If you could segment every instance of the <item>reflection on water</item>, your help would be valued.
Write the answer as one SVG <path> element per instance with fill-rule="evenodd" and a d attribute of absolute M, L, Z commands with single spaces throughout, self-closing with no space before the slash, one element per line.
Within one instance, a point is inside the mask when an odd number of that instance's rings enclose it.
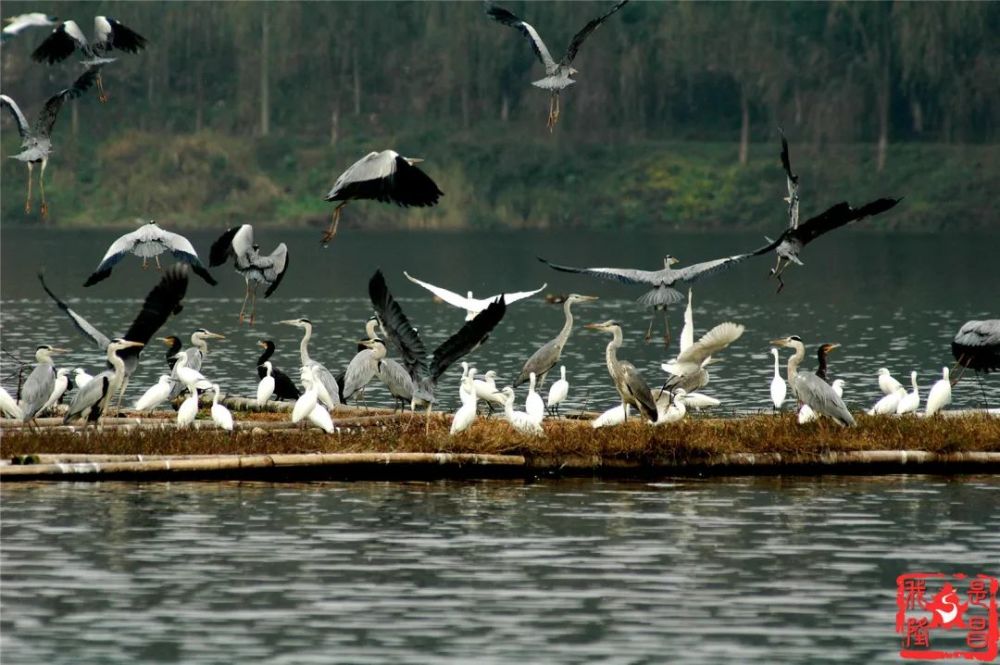
<path fill-rule="evenodd" d="M 318 231 L 257 229 L 258 240 L 266 249 L 281 240 L 289 244 L 292 259 L 286 279 L 269 300 L 260 299 L 256 327 L 236 326 L 244 287 L 241 279 L 228 267 L 214 271 L 221 284 L 213 289 L 194 277 L 183 310 L 161 333 L 187 336 L 199 326 L 225 333 L 229 339 L 212 345 L 205 372 L 233 393 L 251 395 L 255 389 L 256 338 L 267 336 L 278 341 L 277 365 L 292 373 L 297 365 L 298 329 L 273 323 L 284 318 L 308 316 L 317 326 L 310 353 L 332 368 L 345 367 L 370 313 L 366 282 L 377 266 L 385 270 L 388 282 L 431 349 L 460 327 L 464 313 L 432 302 L 429 294 L 406 281 L 401 270 L 456 291 L 486 296 L 502 288 L 521 291 L 548 281 L 550 293 L 582 292 L 600 295 L 600 302 L 576 307 L 578 323 L 615 318 L 624 324 L 627 342 L 619 355 L 634 362 L 653 384 L 663 379 L 659 364 L 676 354 L 676 341 L 669 353 L 658 343 L 642 344 L 649 317 L 634 301 L 642 290 L 552 271 L 536 261 L 534 255 L 582 265 L 662 266 L 662 256 L 670 252 L 687 264 L 756 247 L 761 240 L 754 234 L 701 235 L 587 232 L 341 234 L 326 251 L 318 245 Z M 949 342 L 964 320 L 996 317 L 1000 281 L 992 251 L 1000 236 L 920 237 L 875 235 L 848 230 L 810 246 L 803 255 L 806 267 L 787 270 L 788 286 L 779 297 L 766 276 L 771 258 L 754 259 L 696 284 L 694 317 L 697 335 L 725 319 L 745 323 L 748 332 L 711 367 L 712 380 L 705 392 L 721 399 L 727 409 L 765 408 L 772 368 L 768 339 L 798 333 L 811 348 L 827 340 L 844 345 L 830 356 L 832 376 L 847 380 L 846 399 L 853 408 L 869 407 L 880 395 L 874 377 L 883 365 L 903 380 L 916 368 L 924 397 L 944 365 L 952 365 Z M 159 274 L 141 270 L 137 258 L 123 261 L 108 280 L 86 290 L 81 285 L 118 232 L 3 229 L 0 293 L 3 346 L 28 359 L 37 344 L 47 341 L 73 347 L 65 363 L 97 370 L 103 362 L 44 296 L 33 274 L 44 266 L 50 286 L 107 334 L 123 333 Z M 556 334 L 562 324 L 562 311 L 539 298 L 514 304 L 490 341 L 470 358 L 481 371 L 496 369 L 503 381 L 513 380 L 529 353 Z M 616 399 L 602 359 L 606 336 L 577 327 L 563 355 L 572 386 L 570 403 L 594 409 L 610 406 Z M 163 348 L 156 344 L 147 354 L 129 393 L 136 398 L 164 369 Z M 982 399 L 975 380 L 962 381 L 954 392 L 954 407 L 978 406 Z M 458 406 L 455 369 L 442 392 L 447 409 Z M 189 237 L 204 256 L 214 234 L 194 233 Z M 989 402 L 1000 405 L 1000 383 L 985 381 Z M 683 308 L 671 310 L 672 331 L 679 335 Z M 380 404 L 390 403 L 384 390 L 369 391 Z"/>
<path fill-rule="evenodd" d="M 722 662 L 811 663 L 826 659 L 849 663 L 898 662 L 895 628 L 895 577 L 908 571 L 995 573 L 1000 557 L 1000 481 L 996 476 L 958 477 L 891 476 L 875 478 L 780 478 L 685 480 L 633 484 L 595 481 L 263 484 L 97 484 L 5 485 L 2 489 L 2 660 L 13 663 L 176 662 L 180 663 L 481 662 L 573 663 Z"/>

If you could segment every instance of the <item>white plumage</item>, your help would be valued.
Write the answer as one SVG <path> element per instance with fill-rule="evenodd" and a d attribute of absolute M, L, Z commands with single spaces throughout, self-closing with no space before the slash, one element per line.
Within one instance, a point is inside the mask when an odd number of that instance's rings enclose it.
<path fill-rule="evenodd" d="M 69 384 L 69 377 L 68 379 L 69 369 L 61 368 L 57 370 L 52 392 L 49 398 L 38 412 L 43 413 L 56 404 L 68 388 Z"/>
<path fill-rule="evenodd" d="M 524 411 L 515 411 L 513 406 L 515 399 L 513 388 L 509 386 L 504 388 L 502 392 L 505 397 L 505 417 L 515 429 L 520 433 L 534 436 L 544 436 L 544 431 L 541 425 L 541 421 L 536 419 Z"/>
<path fill-rule="evenodd" d="M 899 388 L 903 388 L 902 384 L 892 376 L 887 368 L 880 368 L 878 371 L 878 383 L 883 395 L 890 395 L 896 392 Z"/>
<path fill-rule="evenodd" d="M 199 409 L 198 396 L 198 389 L 192 388 L 188 397 L 182 403 L 177 412 L 176 420 L 178 429 L 184 429 L 191 425 L 194 421 L 197 415 Z"/>
<path fill-rule="evenodd" d="M 888 395 L 884 395 L 867 413 L 869 415 L 891 415 L 895 414 L 901 399 L 907 395 L 906 389 L 900 386 L 896 391 Z"/>
<path fill-rule="evenodd" d="M 170 375 L 164 374 L 159 377 L 158 382 L 148 389 L 145 392 L 135 404 L 134 409 L 141 412 L 151 410 L 169 398 L 172 388 L 172 381 Z"/>
<path fill-rule="evenodd" d="M 772 348 L 771 352 L 774 358 L 774 375 L 771 381 L 770 388 L 771 399 L 775 409 L 780 409 L 787 395 L 787 382 L 781 377 L 779 369 L 779 353 L 777 348 Z"/>
<path fill-rule="evenodd" d="M 300 377 L 303 384 L 304 392 L 296 401 L 293 407 L 291 418 L 292 423 L 297 423 L 311 414 L 318 402 L 318 388 L 317 383 L 314 379 L 312 368 L 309 366 L 302 366 Z"/>
<path fill-rule="evenodd" d="M 948 367 L 942 367 L 942 379 L 938 380 L 932 387 L 928 395 L 925 410 L 925 415 L 929 416 L 934 414 L 941 410 L 946 406 L 951 403 L 952 395 L 952 390 L 949 378 L 949 371 Z"/>
<path fill-rule="evenodd" d="M 529 374 L 529 388 L 525 402 L 525 410 L 529 416 L 540 424 L 544 418 L 545 410 L 545 405 L 541 397 L 535 389 L 536 377 L 533 372 Z"/>
<path fill-rule="evenodd" d="M 25 29 L 33 27 L 44 27 L 56 24 L 57 19 L 42 12 L 32 12 L 9 17 L 4 20 L 6 24 L 2 31 L 2 40 L 6 40 L 15 36 Z"/>
<path fill-rule="evenodd" d="M 116 264 L 124 258 L 126 254 L 131 253 L 143 259 L 143 267 L 146 267 L 148 258 L 154 258 L 159 269 L 159 254 L 169 251 L 177 260 L 190 265 L 195 273 L 212 285 L 217 284 L 201 262 L 192 244 L 184 236 L 164 230 L 151 220 L 135 231 L 123 235 L 113 242 L 97 267 L 84 284 L 86 288 L 108 277 Z"/>
<path fill-rule="evenodd" d="M 275 389 L 275 380 L 272 375 L 273 367 L 271 361 L 265 361 L 263 365 L 266 371 L 265 377 L 260 380 L 257 390 L 256 397 L 256 402 L 259 407 L 263 407 L 273 394 Z"/>
<path fill-rule="evenodd" d="M 721 404 L 720 400 L 697 392 L 685 394 L 684 401 L 685 407 L 699 411 L 706 408 L 716 407 Z"/>
<path fill-rule="evenodd" d="M 680 421 L 686 416 L 686 404 L 685 400 L 687 393 L 682 389 L 677 389 L 673 395 L 672 400 L 669 392 L 663 391 L 657 400 L 657 405 L 658 417 L 655 425 L 661 425 Z"/>
<path fill-rule="evenodd" d="M 211 416 L 216 425 L 224 430 L 232 432 L 234 428 L 234 424 L 232 415 L 228 408 L 218 402 L 220 395 L 220 388 L 218 384 L 212 384 L 213 398 L 213 402 L 211 408 Z"/>
<path fill-rule="evenodd" d="M 558 406 L 568 397 L 569 383 L 566 378 L 566 369 L 564 365 L 560 367 L 560 379 L 553 383 L 548 393 L 547 406 L 551 412 L 553 409 L 558 414 Z"/>
<path fill-rule="evenodd" d="M 917 383 L 917 375 L 916 371 L 911 371 L 911 378 L 912 392 L 908 392 L 900 401 L 896 411 L 897 415 L 902 415 L 910 413 L 914 413 L 919 409 L 920 401 L 919 389 Z"/>
<path fill-rule="evenodd" d="M 469 428 L 476 418 L 476 408 L 477 402 L 475 390 L 473 383 L 475 373 L 475 369 L 471 369 L 467 375 L 461 380 L 462 387 L 460 391 L 460 397 L 462 404 L 453 417 L 450 433 L 452 436 Z"/>
<path fill-rule="evenodd" d="M 607 410 L 591 421 L 591 425 L 594 429 L 619 425 L 625 423 L 627 415 L 630 409 L 630 405 L 618 405 Z"/>
<path fill-rule="evenodd" d="M 514 302 L 533 296 L 547 287 L 547 283 L 532 291 L 512 292 L 506 292 L 494 295 L 487 298 L 473 298 L 473 291 L 467 291 L 467 296 L 462 296 L 457 293 L 415 278 L 404 271 L 404 275 L 412 282 L 431 292 L 445 303 L 466 311 L 466 321 L 472 320 L 479 313 L 483 311 L 492 303 L 502 296 L 507 307 Z"/>
<path fill-rule="evenodd" d="M 485 401 L 489 405 L 491 410 L 494 404 L 503 408 L 505 404 L 505 398 L 502 393 L 498 391 L 495 381 L 496 375 L 496 371 L 488 370 L 482 379 L 475 379 L 473 384 L 477 399 Z"/>
<path fill-rule="evenodd" d="M 332 434 L 335 430 L 332 418 L 330 414 L 322 404 L 317 403 L 308 415 L 308 420 L 314 425 L 322 429 L 325 433 Z"/>
<path fill-rule="evenodd" d="M 73 371 L 74 376 L 73 381 L 77 389 L 80 390 L 88 384 L 94 377 L 81 368 L 75 368 Z"/>
<path fill-rule="evenodd" d="M 4 388 L 0 387 L 0 411 L 8 417 L 20 420 L 23 419 L 23 415 L 22 411 L 13 398 Z"/>

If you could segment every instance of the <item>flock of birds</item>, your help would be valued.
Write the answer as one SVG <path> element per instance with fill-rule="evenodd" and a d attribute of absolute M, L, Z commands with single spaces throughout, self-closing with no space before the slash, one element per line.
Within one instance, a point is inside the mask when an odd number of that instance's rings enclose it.
<path fill-rule="evenodd" d="M 661 366 L 667 377 L 658 389 L 651 388 L 635 365 L 618 357 L 625 335 L 616 320 L 587 324 L 585 328 L 610 335 L 604 360 L 621 402 L 592 421 L 594 428 L 625 422 L 634 408 L 643 420 L 659 425 L 683 420 L 688 410 L 715 407 L 720 401 L 700 392 L 709 382 L 709 364 L 744 333 L 744 326 L 731 322 L 719 323 L 695 342 L 691 283 L 773 251 L 778 259 L 770 273 L 784 289 L 783 274 L 790 264 L 803 265 L 800 255 L 805 246 L 828 232 L 893 209 L 901 199 L 883 197 L 856 208 L 843 201 L 800 223 L 799 177 L 792 170 L 787 139 L 782 132 L 780 157 L 786 179 L 788 225 L 778 237 L 751 251 L 674 269 L 678 259 L 665 256 L 663 269 L 572 267 L 539 259 L 557 271 L 587 275 L 647 289 L 637 302 L 655 311 L 645 338 L 649 342 L 657 310 L 663 312 L 665 346 L 670 346 L 667 306 L 683 301 L 682 287 L 689 287 L 678 355 Z M 534 296 L 547 287 L 474 299 L 404 274 L 407 279 L 465 313 L 464 325 L 431 352 L 389 289 L 384 274 L 378 269 L 369 281 L 368 294 L 374 312 L 347 368 L 337 375 L 309 355 L 313 324 L 307 317 L 279 322 L 301 329 L 299 376 L 302 388 L 276 366 L 274 341 L 260 340 L 264 350 L 255 367 L 259 380 L 255 401 L 261 408 L 273 399 L 294 401 L 290 419 L 334 432 L 331 410 L 352 400 L 363 403 L 365 389 L 375 381 L 382 383 L 401 407 L 426 408 L 429 417 L 445 372 L 489 338 L 513 302 Z M 165 270 L 129 329 L 120 337 L 108 337 L 53 293 L 39 274 L 43 288 L 79 331 L 105 354 L 106 368 L 92 376 L 76 368 L 71 381 L 76 390 L 62 421 L 94 423 L 120 406 L 143 351 L 160 328 L 181 309 L 190 270 L 211 286 L 217 283 L 208 269 L 231 262 L 247 286 L 238 320 L 255 323 L 257 289 L 267 298 L 278 289 L 290 265 L 288 245 L 280 242 L 271 253 L 261 253 L 250 224 L 229 228 L 211 246 L 206 267 L 191 242 L 151 221 L 113 242 L 83 286 L 89 287 L 109 278 L 115 265 L 131 253 L 161 269 L 160 254 L 169 253 L 179 262 Z M 461 406 L 452 419 L 451 434 L 458 434 L 473 424 L 483 401 L 491 414 L 498 406 L 515 431 L 542 436 L 544 418 L 557 416 L 571 389 L 561 357 L 574 325 L 572 307 L 597 298 L 573 293 L 563 300 L 564 325 L 556 336 L 528 357 L 512 385 L 498 389 L 495 371 L 480 372 L 463 360 L 459 391 Z M 12 99 L 0 94 L 0 101 L 12 111 L 22 137 L 24 151 L 16 156 L 30 168 L 26 211 L 30 210 L 31 172 L 35 163 L 44 171 L 51 149 L 50 134 L 60 107 L 97 83 L 105 100 L 100 73 L 113 49 L 133 53 L 145 48 L 146 39 L 113 18 L 97 16 L 93 41 L 88 42 L 74 21 L 60 22 L 32 55 L 37 61 L 53 63 L 81 50 L 85 71 L 72 85 L 49 99 L 32 129 Z M 405 206 L 435 206 L 443 194 L 433 179 L 416 166 L 421 160 L 387 150 L 369 153 L 342 173 L 324 199 L 337 204 L 322 242 L 326 244 L 335 236 L 342 208 L 351 200 L 373 200 Z M 233 416 L 221 402 L 221 385 L 205 376 L 209 340 L 225 338 L 201 327 L 191 335 L 188 349 L 176 336 L 156 338 L 166 346 L 167 371 L 134 403 L 134 410 L 145 413 L 168 403 L 176 404 L 177 427 L 188 427 L 197 418 L 201 394 L 212 394 L 211 418 L 223 429 L 233 430 Z M 814 373 L 799 371 L 806 352 L 803 340 L 794 335 L 773 340 L 774 372 L 770 392 L 775 409 L 782 408 L 789 388 L 800 406 L 799 423 L 825 418 L 848 427 L 856 423 L 843 398 L 844 381 L 829 381 L 827 355 L 838 345 L 826 343 L 818 348 L 819 369 Z M 55 367 L 54 357 L 66 350 L 44 343 L 35 350 L 36 365 L 21 387 L 17 401 L 0 387 L 0 411 L 29 423 L 56 405 L 71 387 L 70 370 Z M 487 15 L 526 34 L 547 75 L 533 84 L 551 92 L 548 126 L 552 131 L 559 117 L 559 92 L 574 83 L 572 62 L 582 42 L 604 21 L 629 1 L 621 0 L 575 35 L 562 61 L 556 63 L 533 27 L 503 8 L 487 3 Z M 960 367 L 986 372 L 1000 369 L 1000 319 L 965 323 L 951 346 Z M 878 383 L 885 395 L 868 412 L 873 415 L 915 413 L 921 404 L 915 373 L 911 375 L 912 393 L 881 369 Z M 952 382 L 947 366 L 928 396 L 925 413 L 931 416 L 950 403 Z M 31 26 L 53 24 L 57 19 L 39 14 L 16 16 L 4 31 L 5 37 Z M 529 385 L 523 411 L 516 409 L 515 387 Z M 784 379 L 780 374 L 780 348 L 792 349 Z M 546 379 L 557 367 L 560 376 L 542 399 Z"/>

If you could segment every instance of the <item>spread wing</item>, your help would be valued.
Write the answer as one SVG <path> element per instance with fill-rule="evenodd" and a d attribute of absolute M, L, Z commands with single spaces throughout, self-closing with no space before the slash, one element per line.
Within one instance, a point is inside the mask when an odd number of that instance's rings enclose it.
<path fill-rule="evenodd" d="M 86 51 L 90 48 L 86 38 L 75 21 L 70 20 L 58 24 L 49 35 L 35 50 L 31 56 L 34 61 L 46 63 L 50 65 L 70 57 L 77 48 Z"/>
<path fill-rule="evenodd" d="M 796 229 L 799 225 L 799 216 L 798 175 L 792 173 L 787 140 L 781 128 L 778 129 L 781 136 L 782 149 L 780 154 L 783 167 L 786 174 L 786 181 L 788 193 L 788 201 L 789 228 Z"/>
<path fill-rule="evenodd" d="M 570 64 L 576 56 L 579 48 L 582 44 L 590 35 L 595 30 L 608 18 L 622 8 L 630 0 L 621 0 L 614 5 L 604 14 L 590 21 L 574 36 L 569 45 L 562 61 L 563 64 Z"/>
<path fill-rule="evenodd" d="M 89 339 L 96 345 L 98 349 L 105 350 L 110 343 L 110 338 L 98 330 L 85 319 L 72 309 L 49 289 L 45 283 L 43 274 L 39 271 L 38 278 L 44 290 L 55 302 L 58 307 L 65 312 L 73 324 L 81 334 Z"/>
<path fill-rule="evenodd" d="M 182 235 L 168 231 L 162 230 L 162 240 L 176 260 L 188 264 L 196 274 L 209 284 L 214 286 L 218 283 L 208 272 L 190 241 Z"/>
<path fill-rule="evenodd" d="M 493 296 L 490 300 L 494 300 L 502 295 L 503 299 L 508 305 L 519 300 L 525 299 L 537 294 L 546 288 L 547 288 L 547 283 L 543 283 L 543 285 L 537 289 L 529 291 L 514 292 L 499 294 L 497 296 Z"/>
<path fill-rule="evenodd" d="M 101 261 L 95 270 L 88 278 L 83 287 L 88 287 L 105 279 L 111 274 L 112 268 L 128 254 L 133 251 L 143 229 L 138 230 L 125 234 L 114 241 L 106 252 Z"/>
<path fill-rule="evenodd" d="M 48 99 L 37 117 L 34 128 L 35 133 L 41 136 L 50 136 L 59 112 L 66 100 L 78 98 L 93 85 L 96 80 L 102 65 L 95 65 L 87 68 L 85 72 L 75 80 L 71 87 L 62 90 Z"/>
<path fill-rule="evenodd" d="M 108 51 L 115 49 L 130 53 L 135 53 L 145 48 L 147 41 L 143 36 L 124 25 L 115 18 L 103 16 L 95 16 L 94 23 L 95 47 Z"/>
<path fill-rule="evenodd" d="M 502 296 L 472 319 L 466 322 L 460 329 L 437 348 L 434 352 L 430 367 L 430 376 L 434 382 L 455 362 L 478 346 L 498 324 L 505 314 L 506 306 Z"/>
<path fill-rule="evenodd" d="M 19 107 L 13 99 L 6 95 L 0 95 L 0 105 L 7 107 L 10 111 L 14 119 L 17 124 L 19 133 L 22 140 L 29 137 L 30 130 L 26 119 Z"/>
<path fill-rule="evenodd" d="M 606 268 L 602 267 L 592 268 L 581 268 L 555 264 L 538 256 L 538 260 L 552 268 L 559 271 L 584 274 L 599 278 L 631 285 L 636 284 L 643 284 L 656 285 L 662 282 L 663 271 L 649 271 L 633 269 Z"/>
<path fill-rule="evenodd" d="M 369 296 L 387 338 L 385 341 L 389 342 L 403 359 L 403 363 L 412 378 L 426 374 L 428 370 L 426 349 L 422 340 L 388 289 L 381 270 L 377 270 L 369 282 Z"/>
<path fill-rule="evenodd" d="M 498 22 L 518 30 L 527 37 L 535 54 L 548 72 L 556 68 L 556 64 L 545 44 L 533 26 L 524 21 L 508 10 L 488 2 L 486 12 L 489 17 Z"/>
<path fill-rule="evenodd" d="M 678 270 L 672 270 L 670 274 L 670 284 L 680 281 L 691 283 L 703 277 L 723 271 L 755 255 L 752 253 L 746 253 L 694 264 Z"/>
<path fill-rule="evenodd" d="M 830 208 L 819 215 L 810 219 L 803 223 L 796 229 L 788 232 L 794 237 L 801 241 L 803 245 L 807 244 L 818 237 L 828 232 L 866 217 L 880 214 L 894 207 L 901 199 L 881 198 L 854 209 L 847 202 L 842 202 Z"/>
<path fill-rule="evenodd" d="M 269 255 L 265 257 L 259 257 L 257 261 L 263 265 L 264 278 L 271 284 L 265 292 L 265 298 L 269 297 L 278 287 L 282 280 L 289 266 L 288 250 L 286 243 L 280 243 L 276 249 Z"/>
<path fill-rule="evenodd" d="M 739 338 L 745 330 L 745 326 L 729 322 L 725 322 L 714 327 L 679 355 L 675 362 L 680 363 L 694 363 L 699 365 L 710 356 L 714 355 L 727 347 Z"/>
<path fill-rule="evenodd" d="M 158 284 L 147 294 L 140 311 L 125 334 L 124 339 L 148 344 L 153 335 L 159 330 L 170 316 L 180 312 L 188 284 L 187 268 L 183 265 L 173 265 L 168 268 Z M 137 347 L 131 347 L 120 352 L 119 356 L 137 355 L 141 349 Z"/>
<path fill-rule="evenodd" d="M 455 307 L 465 310 L 474 309 L 484 309 L 486 306 L 478 307 L 478 301 L 474 299 L 470 299 L 457 293 L 451 291 L 414 278 L 404 271 L 404 275 L 407 279 L 429 291 L 445 302 Z"/>
<path fill-rule="evenodd" d="M 247 248 L 252 247 L 253 242 L 252 235 L 252 227 L 249 225 L 242 225 L 242 226 L 231 228 L 226 231 L 215 240 L 211 246 L 209 256 L 209 263 L 210 267 L 216 267 L 225 263 L 229 257 L 237 255 L 234 245 L 234 240 L 237 234 L 249 234 L 249 243 L 241 242 L 241 253 Z M 246 248 L 242 247 L 246 244 Z"/>

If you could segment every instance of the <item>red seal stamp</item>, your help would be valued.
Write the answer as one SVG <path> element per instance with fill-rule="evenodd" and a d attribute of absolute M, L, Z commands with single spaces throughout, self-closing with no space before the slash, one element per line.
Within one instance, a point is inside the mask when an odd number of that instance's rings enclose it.
<path fill-rule="evenodd" d="M 907 573 L 897 577 L 897 604 L 896 631 L 901 641 L 900 657 L 904 658 L 929 660 L 961 658 L 989 662 L 997 657 L 999 640 L 997 603 L 998 585 L 997 578 L 984 575 L 970 576 L 963 574 L 946 575 L 942 573 Z"/>

